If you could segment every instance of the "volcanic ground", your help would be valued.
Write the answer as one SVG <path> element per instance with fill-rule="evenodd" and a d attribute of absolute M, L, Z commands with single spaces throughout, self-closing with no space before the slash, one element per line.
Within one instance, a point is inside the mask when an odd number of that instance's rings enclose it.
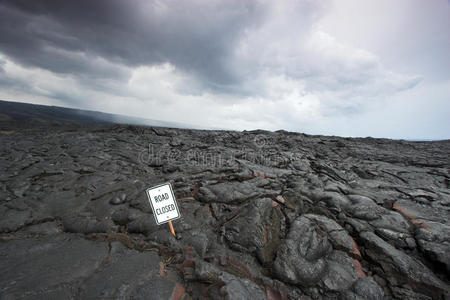
<path fill-rule="evenodd" d="M 0 132 L 0 299 L 327 299 L 449 299 L 450 247 L 450 141 L 414 142 L 367 138 L 349 138 L 314 136 L 283 131 L 209 131 L 116 125 L 21 125 L 4 123 Z M 180 219 L 173 221 L 176 237 L 171 235 L 168 224 L 157 226 L 146 193 L 147 188 L 166 182 L 171 182 L 181 215 Z"/>

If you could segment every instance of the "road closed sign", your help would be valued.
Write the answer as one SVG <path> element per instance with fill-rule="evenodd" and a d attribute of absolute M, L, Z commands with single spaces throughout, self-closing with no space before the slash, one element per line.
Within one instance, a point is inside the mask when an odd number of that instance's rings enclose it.
<path fill-rule="evenodd" d="M 149 188 L 146 190 L 148 198 L 152 208 L 156 223 L 159 225 L 180 218 L 179 210 L 170 183 L 166 183 L 153 187 Z"/>

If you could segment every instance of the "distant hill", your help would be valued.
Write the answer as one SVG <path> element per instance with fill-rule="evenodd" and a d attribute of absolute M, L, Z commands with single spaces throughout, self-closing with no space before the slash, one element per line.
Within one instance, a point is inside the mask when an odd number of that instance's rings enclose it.
<path fill-rule="evenodd" d="M 0 100 L 0 124 L 7 122 L 16 122 L 27 123 L 46 124 L 51 123 L 64 125 L 87 124 L 123 124 L 142 125 L 177 128 L 192 128 L 192 126 L 180 123 L 133 117 L 123 115 L 103 113 L 102 112 L 69 108 L 54 106 L 40 105 Z"/>

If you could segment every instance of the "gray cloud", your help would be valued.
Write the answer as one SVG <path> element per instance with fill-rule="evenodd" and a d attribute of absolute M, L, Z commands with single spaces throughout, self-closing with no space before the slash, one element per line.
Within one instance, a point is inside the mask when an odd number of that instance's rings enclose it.
<path fill-rule="evenodd" d="M 338 0 L 223 1 L 95 0 L 68 1 L 46 0 L 2 0 L 0 6 L 0 94 L 13 97 L 37 97 L 56 104 L 187 123 L 198 122 L 202 127 L 286 129 L 326 133 L 322 128 L 330 128 L 329 134 L 355 132 L 356 126 L 345 125 L 350 119 L 357 120 L 369 113 L 376 133 L 389 132 L 375 129 L 377 116 L 386 115 L 386 106 L 403 112 L 396 103 L 406 103 L 402 97 L 408 97 L 417 108 L 423 106 L 419 97 L 439 86 L 434 106 L 440 111 L 449 91 L 443 87 L 450 77 L 445 65 L 448 61 L 448 29 L 444 28 L 450 18 L 449 9 L 441 0 L 434 0 L 427 10 L 419 0 L 402 0 L 396 3 L 367 0 L 368 10 L 356 0 Z M 411 17 L 420 18 L 416 29 Z M 411 125 L 414 118 L 404 118 Z M 359 13 L 352 13 L 353 6 Z"/>
<path fill-rule="evenodd" d="M 133 67 L 144 65 L 153 65 L 169 62 L 181 70 L 197 76 L 202 83 L 213 89 L 220 89 L 237 83 L 240 79 L 235 71 L 228 67 L 235 44 L 245 29 L 258 24 L 264 14 L 264 7 L 255 2 L 229 1 L 223 3 L 214 1 L 195 2 L 179 1 L 164 2 L 156 1 L 95 1 L 86 0 L 73 2 L 49 1 L 3 1 L 0 5 L 0 50 L 21 63 L 46 69 L 59 73 L 86 74 L 93 76 L 124 76 L 120 69 L 107 64 L 91 63 L 100 57 L 117 64 Z"/>
<path fill-rule="evenodd" d="M 255 1 L 143 1 L 89 1 L 63 2 L 54 0 L 32 1 L 4 1 L 0 8 L 0 50 L 20 63 L 49 70 L 53 72 L 74 75 L 92 84 L 91 78 L 107 78 L 125 81 L 130 75 L 128 68 L 169 63 L 195 80 L 196 89 L 179 88 L 181 92 L 195 93 L 208 91 L 243 96 L 267 96 L 262 78 L 266 75 L 280 75 L 305 81 L 304 91 L 360 89 L 376 80 L 389 80 L 381 69 L 375 57 L 347 49 L 320 32 L 311 37 L 313 27 L 326 11 L 323 5 L 313 1 L 292 1 L 269 4 Z"/>

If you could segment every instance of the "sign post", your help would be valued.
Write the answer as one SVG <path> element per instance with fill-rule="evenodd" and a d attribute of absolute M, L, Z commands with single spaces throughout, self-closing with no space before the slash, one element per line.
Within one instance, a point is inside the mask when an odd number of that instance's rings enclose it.
<path fill-rule="evenodd" d="M 146 191 L 149 201 L 151 205 L 154 217 L 157 224 L 160 225 L 168 222 L 170 229 L 171 233 L 176 237 L 176 235 L 173 226 L 172 221 L 181 217 L 172 188 L 170 183 L 165 183 L 160 185 L 149 188 Z"/>
<path fill-rule="evenodd" d="M 170 230 L 173 236 L 176 237 L 175 231 L 173 226 L 172 221 L 170 221 L 168 222 Z"/>

